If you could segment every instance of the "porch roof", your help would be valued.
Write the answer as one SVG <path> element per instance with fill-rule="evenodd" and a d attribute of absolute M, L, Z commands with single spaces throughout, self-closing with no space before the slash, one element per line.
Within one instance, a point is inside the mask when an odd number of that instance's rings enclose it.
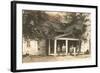
<path fill-rule="evenodd" d="M 54 39 L 61 40 L 78 40 L 80 39 L 72 38 L 56 38 Z"/>
<path fill-rule="evenodd" d="M 59 35 L 55 37 L 55 39 L 64 40 L 79 40 L 79 38 L 77 38 L 73 37 L 72 32 L 68 32 L 70 33 L 65 34 L 67 33 Z"/>

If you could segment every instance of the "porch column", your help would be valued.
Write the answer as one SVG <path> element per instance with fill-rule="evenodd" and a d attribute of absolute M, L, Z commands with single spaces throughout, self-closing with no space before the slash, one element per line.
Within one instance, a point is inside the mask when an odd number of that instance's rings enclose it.
<path fill-rule="evenodd" d="M 57 40 L 54 40 L 54 55 L 56 55 L 56 50 L 57 44 Z"/>
<path fill-rule="evenodd" d="M 50 40 L 49 38 L 49 42 L 48 51 L 48 55 L 50 55 Z"/>
<path fill-rule="evenodd" d="M 66 40 L 66 55 L 68 55 L 68 40 Z"/>

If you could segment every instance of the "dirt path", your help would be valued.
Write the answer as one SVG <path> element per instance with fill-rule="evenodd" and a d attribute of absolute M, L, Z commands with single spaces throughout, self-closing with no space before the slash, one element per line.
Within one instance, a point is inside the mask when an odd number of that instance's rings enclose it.
<path fill-rule="evenodd" d="M 36 62 L 48 62 L 57 61 L 61 61 L 74 60 L 83 59 L 90 58 L 90 56 L 88 55 L 81 55 L 77 56 L 29 56 L 23 57 L 23 63 L 27 63 Z"/>

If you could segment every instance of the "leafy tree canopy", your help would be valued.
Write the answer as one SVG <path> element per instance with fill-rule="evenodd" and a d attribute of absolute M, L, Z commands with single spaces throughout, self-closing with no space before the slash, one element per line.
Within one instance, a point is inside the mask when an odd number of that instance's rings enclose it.
<path fill-rule="evenodd" d="M 67 12 L 66 12 L 64 16 L 63 16 L 65 18 L 61 18 L 62 16 L 61 16 L 58 14 L 54 16 L 51 16 L 44 11 L 37 11 L 27 10 L 23 10 L 23 37 L 26 39 L 33 39 L 40 40 L 44 38 L 44 39 L 48 38 L 52 38 L 56 36 L 57 34 L 57 30 L 64 30 L 65 33 L 68 32 L 72 31 L 73 33 L 73 37 L 82 38 L 82 36 L 86 31 L 88 29 L 85 29 L 89 26 L 85 23 L 90 20 L 87 18 L 89 14 L 87 13 L 77 13 L 73 12 L 75 13 L 69 12 L 71 13 Z M 65 22 L 62 22 L 63 19 Z"/>

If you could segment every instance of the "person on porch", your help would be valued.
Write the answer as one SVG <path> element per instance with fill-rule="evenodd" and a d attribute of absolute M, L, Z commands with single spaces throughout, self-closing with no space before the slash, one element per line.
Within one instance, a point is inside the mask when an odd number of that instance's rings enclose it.
<path fill-rule="evenodd" d="M 74 47 L 73 44 L 70 48 L 70 54 L 71 56 L 74 51 Z"/>
<path fill-rule="evenodd" d="M 66 45 L 64 43 L 62 46 L 62 52 L 65 53 L 66 47 Z"/>
<path fill-rule="evenodd" d="M 57 48 L 58 54 L 59 56 L 61 51 L 60 49 L 61 49 L 59 44 Z"/>

